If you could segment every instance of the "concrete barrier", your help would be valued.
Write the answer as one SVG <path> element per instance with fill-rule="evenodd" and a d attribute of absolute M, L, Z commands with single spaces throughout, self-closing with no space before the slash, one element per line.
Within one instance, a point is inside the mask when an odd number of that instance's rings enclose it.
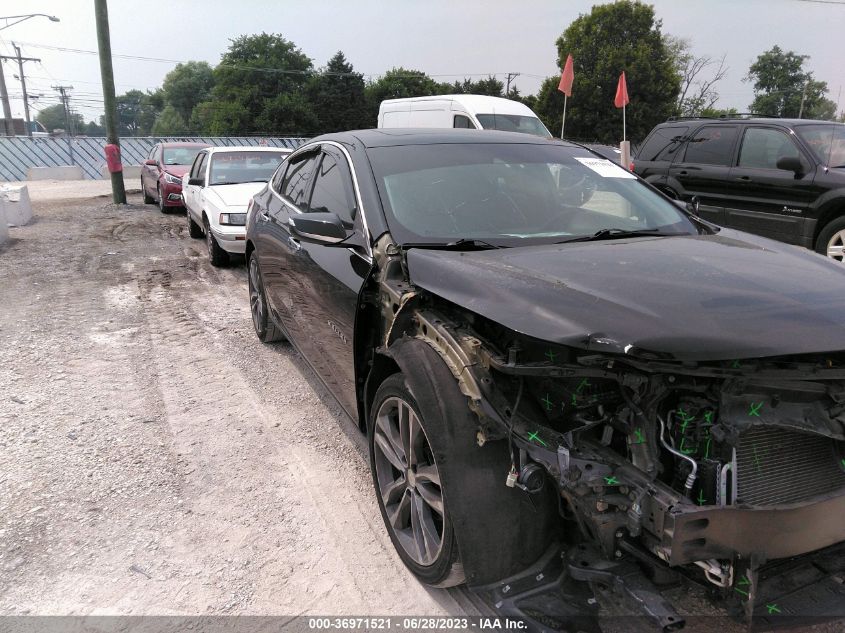
<path fill-rule="evenodd" d="M 6 219 L 6 214 L 5 210 L 6 206 L 5 202 L 0 196 L 0 245 L 8 241 L 9 237 L 9 232 L 8 225 Z"/>
<path fill-rule="evenodd" d="M 9 226 L 23 226 L 31 222 L 33 217 L 32 208 L 27 186 L 25 185 L 4 185 L 0 187 L 0 198 L 5 209 L 5 223 Z"/>
<path fill-rule="evenodd" d="M 40 167 L 30 167 L 27 172 L 27 180 L 79 180 L 83 179 L 85 175 L 81 166 L 74 165 L 72 166 Z"/>
<path fill-rule="evenodd" d="M 135 180 L 140 180 L 141 172 L 141 165 L 123 165 L 124 183 Z M 100 170 L 101 177 L 106 180 L 110 179 L 110 173 L 105 165 Z"/>

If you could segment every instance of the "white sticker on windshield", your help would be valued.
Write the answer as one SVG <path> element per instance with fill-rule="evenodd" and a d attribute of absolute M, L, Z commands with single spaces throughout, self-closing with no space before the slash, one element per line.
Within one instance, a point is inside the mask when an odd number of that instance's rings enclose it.
<path fill-rule="evenodd" d="M 633 174 L 620 166 L 607 159 L 595 158 L 589 158 L 575 157 L 576 160 L 597 173 L 603 177 L 612 178 L 627 178 L 632 179 L 636 178 Z"/>

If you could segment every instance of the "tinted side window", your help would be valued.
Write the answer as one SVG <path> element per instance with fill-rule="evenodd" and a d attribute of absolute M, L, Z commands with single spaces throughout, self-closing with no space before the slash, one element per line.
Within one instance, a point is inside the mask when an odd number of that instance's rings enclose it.
<path fill-rule="evenodd" d="M 643 145 L 638 151 L 636 156 L 638 160 L 645 161 L 662 161 L 667 160 L 671 161 L 675 156 L 678 150 L 682 145 L 689 128 L 686 126 L 675 126 L 671 127 L 656 128 Z"/>
<path fill-rule="evenodd" d="M 290 202 L 304 212 L 307 210 L 308 195 L 308 186 L 311 181 L 311 176 L 320 154 L 311 154 L 301 160 L 289 164 L 282 185 L 282 194 Z"/>
<path fill-rule="evenodd" d="M 284 178 L 288 164 L 287 162 L 283 162 L 279 167 L 276 172 L 271 179 L 271 186 L 276 192 L 281 193 L 281 189 Z"/>
<path fill-rule="evenodd" d="M 309 207 L 309 212 L 334 212 L 347 224 L 351 226 L 356 213 L 351 177 L 344 160 L 325 154 L 316 175 L 314 188 Z"/>
<path fill-rule="evenodd" d="M 454 116 L 454 122 L 453 127 L 458 128 L 475 129 L 475 126 L 469 118 L 463 115 L 458 114 Z"/>
<path fill-rule="evenodd" d="M 737 136 L 737 127 L 722 125 L 706 125 L 693 135 L 688 142 L 683 162 L 692 163 L 728 166 L 731 162 L 733 146 Z"/>
<path fill-rule="evenodd" d="M 777 169 L 777 160 L 783 157 L 793 157 L 800 158 L 800 154 L 796 146 L 786 134 L 778 130 L 767 128 L 748 128 L 744 135 L 738 163 L 738 167 L 770 169 Z"/>

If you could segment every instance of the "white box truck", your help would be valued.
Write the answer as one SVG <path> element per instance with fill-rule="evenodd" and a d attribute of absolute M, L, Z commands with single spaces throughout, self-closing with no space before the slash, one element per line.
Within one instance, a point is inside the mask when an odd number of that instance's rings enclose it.
<path fill-rule="evenodd" d="M 385 100 L 380 104 L 377 127 L 382 128 L 451 128 L 492 129 L 527 133 L 548 138 L 553 137 L 534 112 L 525 105 L 519 102 L 497 97 L 478 95 L 458 94 Z"/>

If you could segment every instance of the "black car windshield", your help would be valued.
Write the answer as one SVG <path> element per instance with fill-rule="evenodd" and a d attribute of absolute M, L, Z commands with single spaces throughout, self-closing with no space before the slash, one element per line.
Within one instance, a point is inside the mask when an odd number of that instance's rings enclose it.
<path fill-rule="evenodd" d="M 795 131 L 810 148 L 822 164 L 832 167 L 845 167 L 845 125 L 836 123 L 819 124 L 795 125 Z"/>
<path fill-rule="evenodd" d="M 630 231 L 656 231 L 667 234 L 697 234 L 697 228 L 682 211 L 619 166 L 579 148 L 555 144 L 454 143 L 381 147 L 368 149 L 392 236 L 401 243 L 447 243 L 459 240 L 483 240 L 500 247 L 560 242 L 572 237 L 589 236 L 606 229 L 613 229 L 615 234 Z"/>
<path fill-rule="evenodd" d="M 204 148 L 202 147 L 184 147 L 166 148 L 163 148 L 163 163 L 166 165 L 188 165 L 192 164 L 197 154 Z"/>
<path fill-rule="evenodd" d="M 253 151 L 225 151 L 212 154 L 210 170 L 209 185 L 234 184 L 249 182 L 268 181 L 285 156 L 285 152 Z"/>
<path fill-rule="evenodd" d="M 550 139 L 552 135 L 538 118 L 534 116 L 513 115 L 499 114 L 476 114 L 476 117 L 484 129 L 490 129 L 526 133 Z"/>

